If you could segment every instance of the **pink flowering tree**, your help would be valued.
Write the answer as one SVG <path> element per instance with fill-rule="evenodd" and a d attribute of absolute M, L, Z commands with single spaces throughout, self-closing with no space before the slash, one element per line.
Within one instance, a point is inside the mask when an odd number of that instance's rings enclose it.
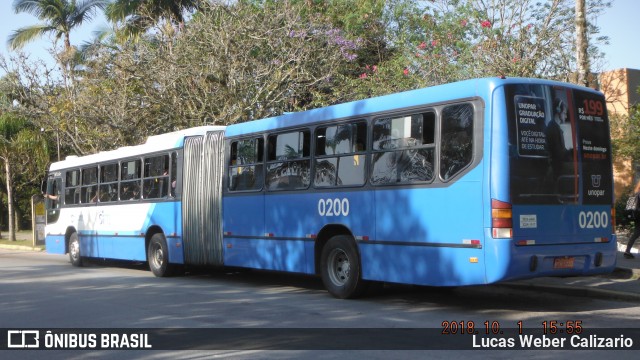
<path fill-rule="evenodd" d="M 361 89 L 368 94 L 375 94 L 381 89 L 394 91 L 400 88 L 412 88 L 437 84 L 475 77 L 498 76 L 538 77 L 570 81 L 576 70 L 574 32 L 574 0 L 497 0 L 490 3 L 477 0 L 459 1 L 435 0 L 419 3 L 415 7 L 406 6 L 402 14 L 394 13 L 396 27 L 390 26 L 396 32 L 390 31 L 387 35 L 398 51 L 392 58 L 377 64 L 376 72 L 362 65 L 360 76 Z M 609 5 L 604 1 L 594 0 L 587 11 L 590 22 L 591 47 L 589 52 L 592 63 L 598 64 L 602 56 L 597 46 L 607 41 L 606 37 L 599 37 L 593 20 Z"/>
<path fill-rule="evenodd" d="M 497 0 L 489 4 L 483 1 L 454 2 L 435 0 L 425 11 L 423 22 L 424 37 L 413 42 L 416 54 L 413 64 L 424 77 L 431 78 L 431 82 L 441 82 L 473 77 L 505 75 L 510 76 L 535 77 L 551 78 L 568 81 L 575 71 L 574 48 L 574 4 L 572 0 L 551 0 L 547 1 L 527 0 Z M 608 5 L 599 1 L 594 1 L 590 10 L 591 17 L 596 16 Z M 590 55 L 596 59 L 600 54 L 594 46 Z M 598 29 L 591 27 L 593 35 Z M 603 39 L 596 38 L 595 44 Z"/>

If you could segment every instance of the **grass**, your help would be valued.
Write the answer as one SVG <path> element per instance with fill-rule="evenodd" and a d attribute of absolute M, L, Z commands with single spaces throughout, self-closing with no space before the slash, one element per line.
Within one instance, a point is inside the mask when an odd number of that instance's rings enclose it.
<path fill-rule="evenodd" d="M 16 241 L 12 241 L 8 239 L 9 235 L 8 231 L 1 231 L 0 245 L 11 245 L 18 246 L 33 247 L 32 244 L 33 240 L 32 239 L 32 234 L 31 230 L 24 230 L 16 233 Z M 42 250 L 46 247 L 43 245 L 39 245 L 34 247 Z"/>

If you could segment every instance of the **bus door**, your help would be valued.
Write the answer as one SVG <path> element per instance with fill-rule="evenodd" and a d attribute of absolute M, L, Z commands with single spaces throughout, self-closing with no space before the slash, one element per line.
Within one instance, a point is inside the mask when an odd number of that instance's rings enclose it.
<path fill-rule="evenodd" d="M 60 172 L 57 172 L 49 174 L 46 185 L 45 196 L 45 208 L 47 212 L 46 215 L 46 224 L 52 224 L 56 223 L 60 215 L 60 204 L 62 199 L 60 198 L 62 186 L 62 180 Z"/>
<path fill-rule="evenodd" d="M 224 155 L 224 132 L 220 131 L 209 132 L 204 136 L 195 136 L 186 138 L 184 146 L 184 159 L 182 205 L 182 216 L 184 255 L 184 264 L 218 266 L 223 264 L 222 227 L 221 223 L 222 207 L 222 186 Z"/>
<path fill-rule="evenodd" d="M 312 228 L 309 220 L 315 209 L 314 205 L 310 201 L 310 194 L 306 191 L 311 185 L 311 160 L 310 155 L 311 133 L 307 128 L 283 133 L 268 135 L 267 140 L 267 149 L 266 158 L 267 162 L 265 186 L 267 191 L 265 197 L 265 227 L 264 240 L 256 251 L 262 261 L 257 265 L 266 269 L 300 272 L 310 272 L 310 262 L 307 257 L 304 245 L 312 245 L 313 241 L 307 241 L 306 235 L 318 230 Z"/>
<path fill-rule="evenodd" d="M 60 209 L 62 202 L 64 199 L 62 192 L 62 173 L 58 171 L 49 173 L 46 185 L 45 194 L 46 223 L 45 234 L 45 244 L 48 252 L 52 253 L 65 254 L 64 232 L 55 226 L 60 217 Z"/>
<path fill-rule="evenodd" d="M 229 144 L 229 150 L 227 190 L 223 200 L 224 215 L 223 226 L 225 238 L 224 265 L 255 268 L 261 268 L 267 257 L 257 254 L 267 246 L 263 240 L 265 232 L 265 198 L 263 189 L 264 185 L 264 151 L 265 147 L 264 138 L 261 134 L 254 134 L 241 139 L 230 139 Z M 273 240 L 266 243 L 273 244 Z"/>

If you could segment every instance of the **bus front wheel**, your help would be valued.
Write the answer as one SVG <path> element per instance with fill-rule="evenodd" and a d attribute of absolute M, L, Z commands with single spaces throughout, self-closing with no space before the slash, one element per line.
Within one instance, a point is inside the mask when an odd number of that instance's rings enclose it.
<path fill-rule="evenodd" d="M 81 255 L 79 238 L 77 232 L 70 233 L 69 242 L 69 258 L 72 265 L 78 267 L 82 266 L 82 259 Z"/>
<path fill-rule="evenodd" d="M 171 276 L 173 271 L 173 267 L 168 260 L 168 249 L 165 238 L 162 233 L 156 233 L 151 238 L 148 245 L 147 256 L 149 267 L 153 274 L 158 277 L 164 277 Z"/>
<path fill-rule="evenodd" d="M 329 293 L 338 298 L 346 299 L 358 297 L 366 288 L 366 282 L 362 280 L 361 273 L 360 259 L 354 242 L 350 236 L 339 235 L 332 237 L 322 249 L 321 262 L 321 274 L 323 282 Z"/>

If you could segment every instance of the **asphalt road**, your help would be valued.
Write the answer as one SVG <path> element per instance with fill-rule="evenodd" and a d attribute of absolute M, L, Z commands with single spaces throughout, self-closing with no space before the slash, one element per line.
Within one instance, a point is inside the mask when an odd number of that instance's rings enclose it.
<path fill-rule="evenodd" d="M 317 277 L 254 271 L 198 271 L 175 278 L 156 278 L 141 264 L 93 262 L 82 268 L 71 267 L 66 256 L 0 249 L 0 329 L 75 329 L 84 331 L 119 328 L 144 329 L 200 329 L 201 333 L 212 338 L 212 344 L 234 334 L 252 345 L 220 350 L 210 345 L 189 347 L 190 351 L 171 352 L 150 350 L 122 351 L 107 350 L 43 351 L 0 351 L 0 357 L 45 359 L 96 356 L 115 359 L 132 358 L 156 359 L 228 357 L 235 358 L 319 358 L 334 359 L 343 357 L 376 359 L 403 358 L 410 359 L 427 355 L 432 358 L 451 358 L 453 351 L 379 350 L 401 338 L 403 329 L 413 329 L 413 336 L 423 336 L 428 348 L 469 348 L 469 340 L 454 340 L 442 332 L 453 323 L 472 324 L 476 330 L 484 331 L 485 322 L 498 324 L 503 329 L 522 327 L 526 329 L 541 330 L 544 322 L 580 324 L 585 330 L 639 328 L 640 306 L 634 303 L 600 300 L 498 286 L 486 286 L 449 289 L 405 286 L 380 286 L 359 300 L 338 300 L 328 294 Z M 523 355 L 533 358 L 554 358 L 570 356 L 585 358 L 606 357 L 631 358 L 638 353 L 623 350 L 608 355 L 600 351 L 584 351 L 574 354 L 567 350 L 542 351 L 502 350 L 483 350 L 466 351 L 464 357 L 512 358 Z M 306 342 L 298 349 L 286 340 L 299 328 L 300 336 L 317 336 L 317 342 Z M 167 330 L 170 341 L 180 341 L 180 334 Z M 156 341 L 155 348 L 174 347 Z M 198 334 L 197 330 L 189 330 L 188 337 Z M 428 333 L 418 331 L 425 328 L 436 329 Z M 640 346 L 640 337 L 632 339 Z M 410 344 L 401 349 L 412 349 Z M 358 350 L 347 350 L 351 345 Z"/>

